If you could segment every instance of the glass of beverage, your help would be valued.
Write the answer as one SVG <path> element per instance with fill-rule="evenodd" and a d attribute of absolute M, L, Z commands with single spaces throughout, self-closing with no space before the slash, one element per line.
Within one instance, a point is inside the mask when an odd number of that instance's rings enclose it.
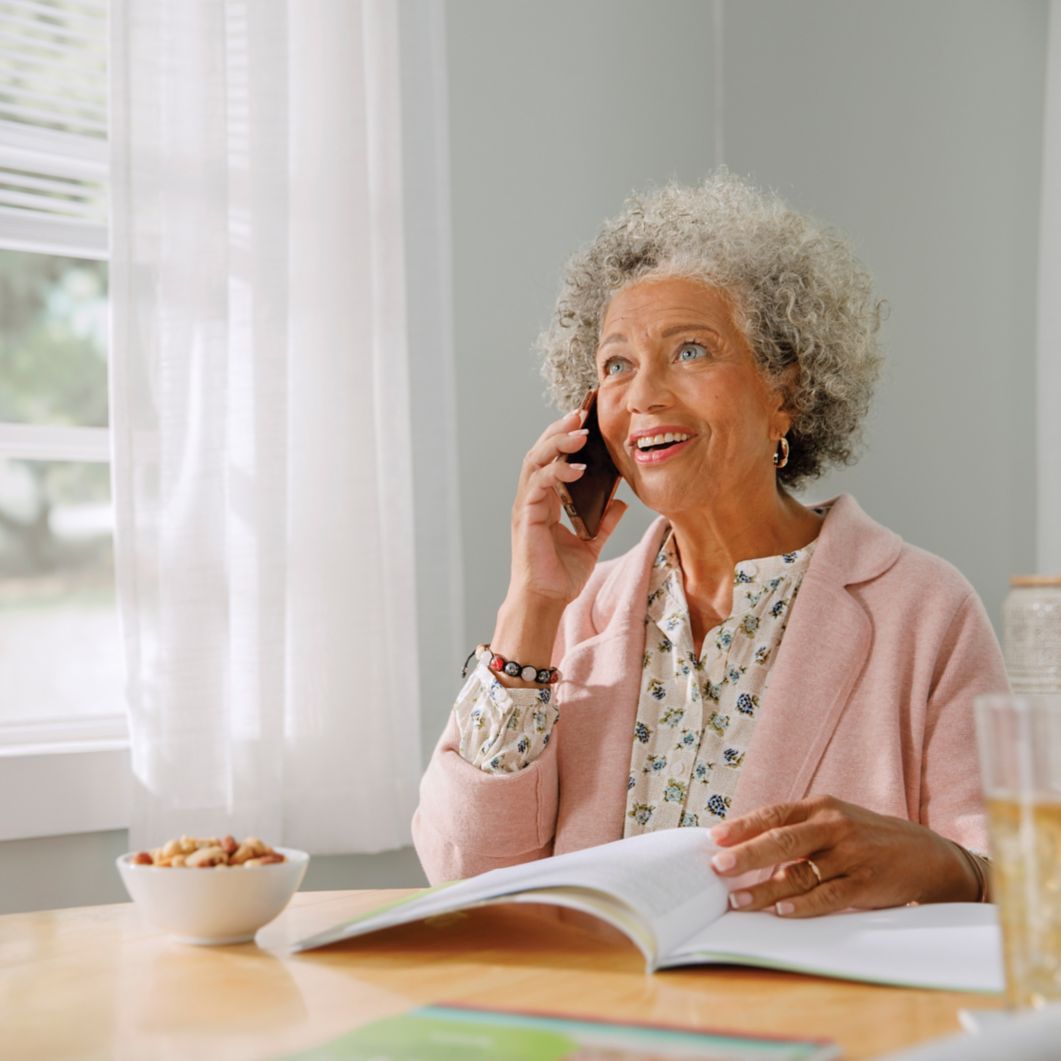
<path fill-rule="evenodd" d="M 998 903 L 1003 941 L 1007 1002 L 1011 1008 L 1039 1007 L 1050 1002 L 1061 1002 L 1061 693 L 979 696 L 975 705 L 978 739 L 990 833 L 993 899 Z"/>

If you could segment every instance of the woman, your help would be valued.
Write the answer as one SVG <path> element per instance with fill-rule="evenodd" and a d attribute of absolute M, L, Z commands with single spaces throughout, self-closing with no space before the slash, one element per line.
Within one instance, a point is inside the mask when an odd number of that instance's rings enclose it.
<path fill-rule="evenodd" d="M 595 386 L 601 431 L 617 467 L 641 501 L 661 515 L 635 549 L 615 561 L 596 562 L 626 506 L 613 500 L 594 541 L 582 541 L 561 525 L 556 485 L 579 478 L 582 467 L 563 459 L 586 444 L 579 412 L 552 423 L 526 455 L 513 508 L 511 580 L 494 632 L 463 689 L 423 780 L 413 839 L 431 880 L 448 879 L 597 844 L 651 828 L 710 826 L 716 873 L 740 881 L 730 895 L 734 908 L 805 917 L 845 908 L 986 899 L 985 833 L 971 711 L 974 695 L 1007 688 L 1001 654 L 979 599 L 957 570 L 868 518 L 849 495 L 808 508 L 788 491 L 833 463 L 850 461 L 880 362 L 876 341 L 879 317 L 867 275 L 842 240 L 724 171 L 695 190 L 672 186 L 629 204 L 569 266 L 553 323 L 542 340 L 553 397 L 571 407 Z M 490 668 L 515 660 L 529 681 Z"/>

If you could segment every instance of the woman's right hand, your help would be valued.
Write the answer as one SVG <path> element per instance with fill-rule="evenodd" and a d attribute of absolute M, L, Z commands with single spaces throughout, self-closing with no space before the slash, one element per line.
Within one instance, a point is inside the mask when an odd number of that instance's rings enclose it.
<path fill-rule="evenodd" d="M 579 451 L 585 444 L 584 414 L 580 409 L 549 425 L 524 459 L 512 513 L 512 567 L 508 593 L 500 608 L 490 645 L 493 651 L 510 660 L 539 667 L 548 666 L 564 608 L 583 590 L 603 546 L 628 506 L 613 498 L 603 517 L 596 539 L 584 541 L 560 523 L 562 507 L 554 486 L 575 481 L 584 473 L 584 467 L 556 458 Z M 532 683 L 499 672 L 495 678 L 506 686 L 535 687 Z"/>
<path fill-rule="evenodd" d="M 586 413 L 578 409 L 548 426 L 524 459 L 512 513 L 512 567 L 508 601 L 520 601 L 524 607 L 530 602 L 539 601 L 548 606 L 563 608 L 578 596 L 589 577 L 604 545 L 627 508 L 624 502 L 613 499 L 604 513 L 596 539 L 584 541 L 561 523 L 562 504 L 556 491 L 556 483 L 571 483 L 583 475 L 585 466 L 557 458 L 576 453 L 585 445 L 587 432 L 581 425 Z"/>

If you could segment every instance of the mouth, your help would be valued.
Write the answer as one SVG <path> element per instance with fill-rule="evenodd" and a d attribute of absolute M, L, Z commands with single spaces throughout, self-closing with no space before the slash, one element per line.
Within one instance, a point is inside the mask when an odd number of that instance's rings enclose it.
<path fill-rule="evenodd" d="M 655 464 L 669 459 L 688 447 L 696 436 L 688 432 L 677 430 L 670 431 L 664 430 L 652 433 L 646 432 L 633 437 L 631 443 L 634 460 L 640 464 Z"/>

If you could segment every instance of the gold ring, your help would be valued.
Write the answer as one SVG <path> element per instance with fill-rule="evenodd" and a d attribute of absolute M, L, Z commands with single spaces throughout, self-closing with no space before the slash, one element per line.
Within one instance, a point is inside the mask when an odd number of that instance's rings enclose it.
<path fill-rule="evenodd" d="M 814 874 L 817 880 L 817 884 L 820 885 L 823 881 L 823 877 L 818 865 L 810 858 L 804 860 Z"/>

